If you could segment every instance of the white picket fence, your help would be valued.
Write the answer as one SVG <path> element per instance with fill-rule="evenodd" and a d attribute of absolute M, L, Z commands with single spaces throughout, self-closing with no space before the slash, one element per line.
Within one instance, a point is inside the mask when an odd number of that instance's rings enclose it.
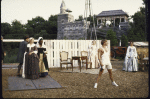
<path fill-rule="evenodd" d="M 81 55 L 81 51 L 88 51 L 88 47 L 90 43 L 91 45 L 92 41 L 93 40 L 43 40 L 45 44 L 47 47 L 47 53 L 48 51 L 47 57 L 49 68 L 50 68 L 60 67 L 60 54 L 58 54 L 62 51 L 67 51 L 69 53 L 68 58 L 71 58 L 73 56 L 79 56 Z M 9 40 L 11 39 L 4 39 L 3 42 L 20 42 L 24 40 L 22 39 L 17 39 L 11 40 L 13 39 Z M 101 46 L 101 40 L 97 40 L 97 48 L 100 48 Z M 77 60 L 74 60 L 73 65 L 74 67 L 78 66 L 78 64 Z M 110 40 L 108 40 L 108 48 L 110 52 Z M 64 65 L 62 65 L 62 67 L 67 67 Z M 35 42 L 37 41 L 36 39 Z"/>

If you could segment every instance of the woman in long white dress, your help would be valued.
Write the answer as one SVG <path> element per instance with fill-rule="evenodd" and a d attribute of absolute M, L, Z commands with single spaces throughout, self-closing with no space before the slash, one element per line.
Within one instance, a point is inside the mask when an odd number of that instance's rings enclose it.
<path fill-rule="evenodd" d="M 130 42 L 130 46 L 128 46 L 126 54 L 125 59 L 123 66 L 123 69 L 121 70 L 130 71 L 128 72 L 134 71 L 138 71 L 138 63 L 137 54 L 136 47 L 133 46 L 133 42 Z"/>
<path fill-rule="evenodd" d="M 92 63 L 92 68 L 97 68 L 98 66 L 98 48 L 96 46 L 96 41 L 94 40 L 93 39 L 92 44 L 93 45 L 89 46 L 90 50 L 89 55 L 89 61 L 93 62 Z"/>

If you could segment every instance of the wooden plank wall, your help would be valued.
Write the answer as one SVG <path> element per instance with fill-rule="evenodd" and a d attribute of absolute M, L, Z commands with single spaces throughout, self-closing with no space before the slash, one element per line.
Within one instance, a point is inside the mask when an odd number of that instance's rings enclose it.
<path fill-rule="evenodd" d="M 47 57 L 49 68 L 61 67 L 60 66 L 60 57 L 59 53 L 62 51 L 67 51 L 69 53 L 68 58 L 71 58 L 73 56 L 79 56 L 81 55 L 81 51 L 88 51 L 88 47 L 92 42 L 92 40 L 45 40 L 47 39 L 43 40 L 45 44 L 47 47 L 47 53 L 48 51 Z M 3 42 L 21 42 L 24 40 L 22 39 L 3 39 Z M 97 48 L 100 48 L 101 46 L 101 40 L 97 40 Z M 73 64 L 74 62 L 74 67 L 78 66 L 78 64 L 77 60 L 74 60 Z M 108 48 L 110 52 L 110 40 L 108 40 Z M 64 65 L 62 65 L 62 67 L 67 67 Z M 36 38 L 35 41 L 34 39 L 35 43 L 37 42 Z"/>
<path fill-rule="evenodd" d="M 91 45 L 92 41 L 93 40 L 44 40 L 45 44 L 47 47 L 48 54 L 47 55 L 48 60 L 49 68 L 60 67 L 60 57 L 59 53 L 62 51 L 67 51 L 69 53 L 68 58 L 71 58 L 73 56 L 79 56 L 81 55 L 81 51 L 88 51 L 88 47 L 90 43 Z M 100 48 L 101 46 L 101 40 L 97 40 L 97 48 Z M 78 64 L 77 60 L 74 60 L 73 64 L 74 62 L 74 67 L 78 66 Z M 110 52 L 110 40 L 108 40 L 108 46 Z M 66 65 L 62 65 L 62 67 L 66 67 Z"/>

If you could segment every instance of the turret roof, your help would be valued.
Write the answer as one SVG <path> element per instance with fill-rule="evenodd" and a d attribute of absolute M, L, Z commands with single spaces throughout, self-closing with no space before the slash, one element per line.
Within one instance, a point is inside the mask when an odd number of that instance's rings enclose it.
<path fill-rule="evenodd" d="M 66 7 L 64 0 L 62 0 L 62 2 L 60 8 L 65 7 Z"/>

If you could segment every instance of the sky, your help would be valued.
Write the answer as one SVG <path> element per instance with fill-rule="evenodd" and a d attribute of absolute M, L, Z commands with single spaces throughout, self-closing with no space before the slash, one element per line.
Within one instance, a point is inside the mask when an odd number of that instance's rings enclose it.
<path fill-rule="evenodd" d="M 27 20 L 31 20 L 37 16 L 41 16 L 42 17 L 46 20 L 52 15 L 56 15 L 60 13 L 60 6 L 62 2 L 62 0 L 2 0 L 1 3 L 1 23 L 5 23 L 6 22 L 10 24 L 15 20 L 15 19 L 19 21 L 23 24 L 27 24 Z M 134 15 L 134 13 L 140 10 L 140 7 L 145 6 L 141 4 L 144 2 L 141 0 L 91 0 L 92 8 L 92 13 L 96 15 L 97 15 L 103 11 L 113 10 L 117 10 L 121 9 L 125 12 L 127 12 L 129 16 Z M 83 15 L 84 18 L 85 4 L 85 0 L 64 0 L 66 7 L 67 8 L 68 8 L 72 11 L 71 13 L 74 17 L 74 19 L 78 19 L 79 15 Z"/>

